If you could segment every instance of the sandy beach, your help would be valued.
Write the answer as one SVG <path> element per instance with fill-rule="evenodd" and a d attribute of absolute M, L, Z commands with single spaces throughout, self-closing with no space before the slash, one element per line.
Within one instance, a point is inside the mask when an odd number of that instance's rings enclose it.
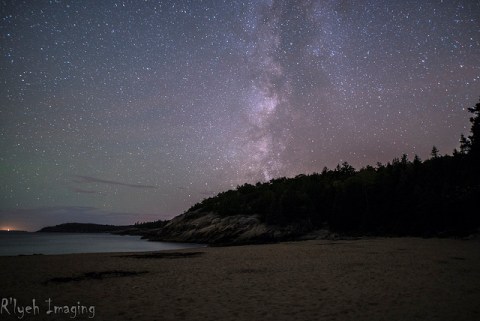
<path fill-rule="evenodd" d="M 373 239 L 326 241 L 311 241 L 248 246 L 203 248 L 150 253 L 46 255 L 0 257 L 0 296 L 12 316 L 3 311 L 0 319 L 18 320 L 20 315 L 13 314 L 9 298 L 16 299 L 18 305 L 31 306 L 33 298 L 38 308 L 35 313 L 25 314 L 22 320 L 88 320 L 132 320 L 382 320 L 480 320 L 480 242 L 476 240 L 397 238 L 377 238 Z M 75 315 L 59 311 L 47 315 L 49 298 L 51 306 L 75 306 L 94 307 L 94 315 L 86 310 Z"/>

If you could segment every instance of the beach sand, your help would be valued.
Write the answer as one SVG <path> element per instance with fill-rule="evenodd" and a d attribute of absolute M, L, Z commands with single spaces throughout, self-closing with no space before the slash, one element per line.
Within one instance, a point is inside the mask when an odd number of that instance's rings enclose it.
<path fill-rule="evenodd" d="M 399 238 L 376 238 L 372 239 L 325 241 L 310 241 L 248 246 L 203 248 L 162 252 L 168 254 L 148 254 L 144 257 L 132 256 L 139 254 L 76 254 L 68 255 L 0 257 L 0 298 L 16 298 L 19 304 L 31 304 L 35 298 L 40 313 L 25 316 L 22 320 L 88 320 L 91 314 L 85 313 L 72 318 L 72 314 L 46 315 L 47 305 L 45 301 L 50 298 L 53 305 L 62 306 L 82 305 L 95 307 L 95 320 L 290 320 L 480 320 L 480 241 L 473 240 Z M 0 319 L 18 320 L 17 316 L 8 316 L 3 312 Z"/>

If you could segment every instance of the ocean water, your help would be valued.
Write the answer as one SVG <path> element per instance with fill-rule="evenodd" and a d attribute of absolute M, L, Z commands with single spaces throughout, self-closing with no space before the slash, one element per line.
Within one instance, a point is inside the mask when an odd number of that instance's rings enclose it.
<path fill-rule="evenodd" d="M 183 243 L 151 242 L 146 240 L 142 240 L 139 236 L 128 236 L 114 235 L 106 233 L 30 233 L 0 232 L 0 256 L 19 255 L 46 254 L 98 253 L 105 252 L 130 252 L 153 251 L 179 249 L 201 247 L 204 245 L 196 244 Z"/>

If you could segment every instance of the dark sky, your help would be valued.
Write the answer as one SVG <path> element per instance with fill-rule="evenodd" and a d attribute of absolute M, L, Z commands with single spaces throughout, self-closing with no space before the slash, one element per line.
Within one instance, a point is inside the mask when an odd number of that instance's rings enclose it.
<path fill-rule="evenodd" d="M 397 1 L 198 1 L 10 1 L 0 3 L 0 228 L 36 229 L 42 226 L 70 221 L 122 224 L 174 217 L 204 198 L 247 182 L 265 181 L 277 177 L 316 172 L 344 161 L 356 167 L 388 161 L 405 153 L 412 159 L 415 153 L 425 160 L 434 144 L 443 153 L 450 153 L 457 146 L 460 134 L 469 132 L 467 108 L 479 101 L 480 89 L 480 2 L 473 0 Z"/>

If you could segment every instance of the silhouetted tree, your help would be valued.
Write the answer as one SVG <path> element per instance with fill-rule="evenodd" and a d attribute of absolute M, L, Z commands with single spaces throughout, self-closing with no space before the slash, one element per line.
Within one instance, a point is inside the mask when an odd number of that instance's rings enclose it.
<path fill-rule="evenodd" d="M 475 159 L 479 158 L 480 150 L 480 102 L 473 107 L 468 109 L 468 111 L 474 115 L 470 118 L 470 122 L 472 123 L 471 130 L 471 134 L 468 138 L 470 150 L 469 151 Z"/>
<path fill-rule="evenodd" d="M 414 165 L 418 165 L 421 164 L 421 160 L 419 156 L 415 154 L 413 162 Z"/>

